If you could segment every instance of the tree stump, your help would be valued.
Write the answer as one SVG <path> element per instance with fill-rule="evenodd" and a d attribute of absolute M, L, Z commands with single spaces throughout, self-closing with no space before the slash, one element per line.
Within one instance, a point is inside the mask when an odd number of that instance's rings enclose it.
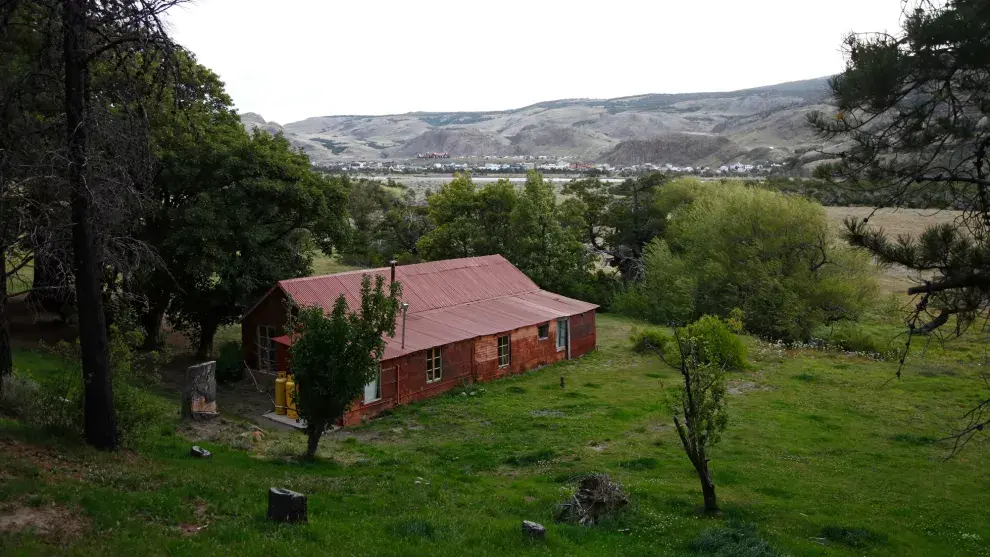
<path fill-rule="evenodd" d="M 522 523 L 522 532 L 530 537 L 534 539 L 544 539 L 546 536 L 546 528 L 540 524 L 531 521 L 525 520 Z"/>
<path fill-rule="evenodd" d="M 183 393 L 181 414 L 183 419 L 204 420 L 218 416 L 216 400 L 216 382 L 215 375 L 216 361 L 210 361 L 187 368 Z"/>
<path fill-rule="evenodd" d="M 307 511 L 307 499 L 305 495 L 284 488 L 270 487 L 268 494 L 268 511 L 267 518 L 271 521 L 287 522 L 291 523 L 300 522 L 307 522 L 308 518 Z"/>

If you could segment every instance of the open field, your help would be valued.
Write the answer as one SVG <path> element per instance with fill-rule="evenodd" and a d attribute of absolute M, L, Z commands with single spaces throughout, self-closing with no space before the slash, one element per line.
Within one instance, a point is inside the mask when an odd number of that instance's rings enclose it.
<path fill-rule="evenodd" d="M 949 223 L 962 216 L 962 211 L 929 209 L 883 209 L 875 210 L 870 207 L 834 207 L 825 207 L 829 217 L 840 225 L 846 217 L 863 218 L 870 217 L 869 224 L 881 228 L 893 237 L 905 234 L 916 236 L 923 232 L 925 228 L 934 224 Z"/>
<path fill-rule="evenodd" d="M 902 235 L 917 237 L 929 226 L 942 223 L 950 223 L 962 216 L 962 211 L 923 209 L 883 209 L 875 210 L 870 207 L 833 207 L 825 207 L 829 217 L 835 224 L 838 230 L 844 230 L 843 221 L 849 217 L 860 219 L 870 217 L 870 224 L 885 231 L 892 239 Z M 880 275 L 879 282 L 883 291 L 906 296 L 907 289 L 917 283 L 915 275 L 901 266 L 892 266 Z"/>
<path fill-rule="evenodd" d="M 896 365 L 856 356 L 808 349 L 788 351 L 747 338 L 751 369 L 730 373 L 729 428 L 711 455 L 723 518 L 698 518 L 701 492 L 660 399 L 677 378 L 653 357 L 633 354 L 627 346 L 631 320 L 605 315 L 599 317 L 599 351 L 581 359 L 484 385 L 399 409 L 386 418 L 324 438 L 317 463 L 297 462 L 305 440 L 300 434 L 270 431 L 253 441 L 250 427 L 234 418 L 208 426 L 182 426 L 176 421 L 177 396 L 166 397 L 167 410 L 131 450 L 110 456 L 49 438 L 6 420 L 0 426 L 0 555 L 518 555 L 690 555 L 689 542 L 702 530 L 738 520 L 756 525 L 763 537 L 793 555 L 989 555 L 990 513 L 985 504 L 990 482 L 985 466 L 990 449 L 982 439 L 948 461 L 945 447 L 936 443 L 983 390 L 976 377 L 984 346 L 970 339 L 909 359 L 903 378 L 889 382 Z M 606 471 L 627 488 L 633 505 L 610 522 L 591 528 L 552 523 L 553 507 L 566 498 L 578 475 Z M 309 494 L 310 524 L 280 528 L 264 521 L 266 489 L 276 484 Z M 18 373 L 37 375 L 57 372 L 58 362 L 47 356 L 23 350 L 16 353 Z M 549 528 L 547 542 L 526 542 L 518 531 L 522 519 L 538 520 Z M 191 460 L 188 436 L 215 452 L 212 461 Z M 32 517 L 43 531 L 25 531 L 12 517 Z"/>

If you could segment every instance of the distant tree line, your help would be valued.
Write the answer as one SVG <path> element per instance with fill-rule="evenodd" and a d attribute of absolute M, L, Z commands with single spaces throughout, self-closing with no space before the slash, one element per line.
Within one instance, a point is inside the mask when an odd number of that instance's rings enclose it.
<path fill-rule="evenodd" d="M 895 198 L 890 191 L 886 191 L 875 182 L 866 180 L 839 181 L 817 178 L 768 177 L 765 181 L 747 181 L 746 185 L 766 187 L 783 193 L 801 195 L 817 201 L 825 206 L 856 206 L 879 207 L 891 205 Z M 961 197 L 943 189 L 911 188 L 899 197 L 899 206 L 910 208 L 933 209 L 948 209 L 963 210 L 969 208 L 969 203 Z M 962 190 L 967 188 L 960 183 Z"/>

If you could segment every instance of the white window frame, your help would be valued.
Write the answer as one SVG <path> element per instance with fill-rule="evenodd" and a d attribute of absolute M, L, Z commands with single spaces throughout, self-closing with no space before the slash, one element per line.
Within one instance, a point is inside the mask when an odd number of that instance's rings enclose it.
<path fill-rule="evenodd" d="M 435 383 L 442 380 L 443 371 L 442 368 L 442 347 L 437 346 L 426 350 L 426 382 L 429 384 Z"/>
<path fill-rule="evenodd" d="M 549 338 L 549 331 L 550 331 L 549 327 L 550 323 L 548 322 L 542 324 L 538 326 L 538 340 L 545 340 Z M 546 327 L 546 332 L 545 336 L 540 334 L 540 329 L 544 327 Z"/>
<path fill-rule="evenodd" d="M 498 367 L 501 368 L 508 367 L 511 363 L 511 334 L 507 334 L 505 335 L 501 335 L 497 337 L 497 351 Z M 506 339 L 505 344 L 505 363 L 503 363 L 502 346 L 502 339 Z"/>
<path fill-rule="evenodd" d="M 368 404 L 379 401 L 382 397 L 382 392 L 381 377 L 382 375 L 381 370 L 379 367 L 378 372 L 376 379 L 368 383 L 365 387 L 363 403 Z M 375 392 L 375 398 L 370 399 L 367 397 L 368 393 L 368 388 L 372 383 L 376 383 Z"/>
<path fill-rule="evenodd" d="M 274 340 L 276 333 L 275 326 L 259 325 L 256 332 L 257 338 L 257 361 L 259 370 L 270 372 L 274 371 L 277 364 L 277 348 Z M 263 336 L 263 332 L 268 334 Z"/>
<path fill-rule="evenodd" d="M 557 325 L 556 348 L 558 352 L 566 350 L 569 343 L 569 318 L 561 318 L 557 320 Z M 564 334 L 560 334 L 563 329 Z"/>

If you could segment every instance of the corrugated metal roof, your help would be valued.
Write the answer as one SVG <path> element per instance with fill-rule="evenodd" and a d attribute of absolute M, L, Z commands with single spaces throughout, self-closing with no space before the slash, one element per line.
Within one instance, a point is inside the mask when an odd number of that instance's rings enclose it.
<path fill-rule="evenodd" d="M 401 314 L 397 324 L 396 337 L 389 339 L 384 358 L 388 359 L 432 347 L 507 331 L 589 311 L 598 306 L 541 290 L 525 275 L 500 255 L 438 261 L 396 267 L 396 278 L 403 286 L 403 301 L 409 304 L 407 316 L 405 346 L 401 348 Z M 382 275 L 388 280 L 390 268 L 375 269 L 280 281 L 279 286 L 296 304 L 331 309 L 339 296 L 344 295 L 350 308 L 360 307 L 360 282 L 364 275 Z"/>

